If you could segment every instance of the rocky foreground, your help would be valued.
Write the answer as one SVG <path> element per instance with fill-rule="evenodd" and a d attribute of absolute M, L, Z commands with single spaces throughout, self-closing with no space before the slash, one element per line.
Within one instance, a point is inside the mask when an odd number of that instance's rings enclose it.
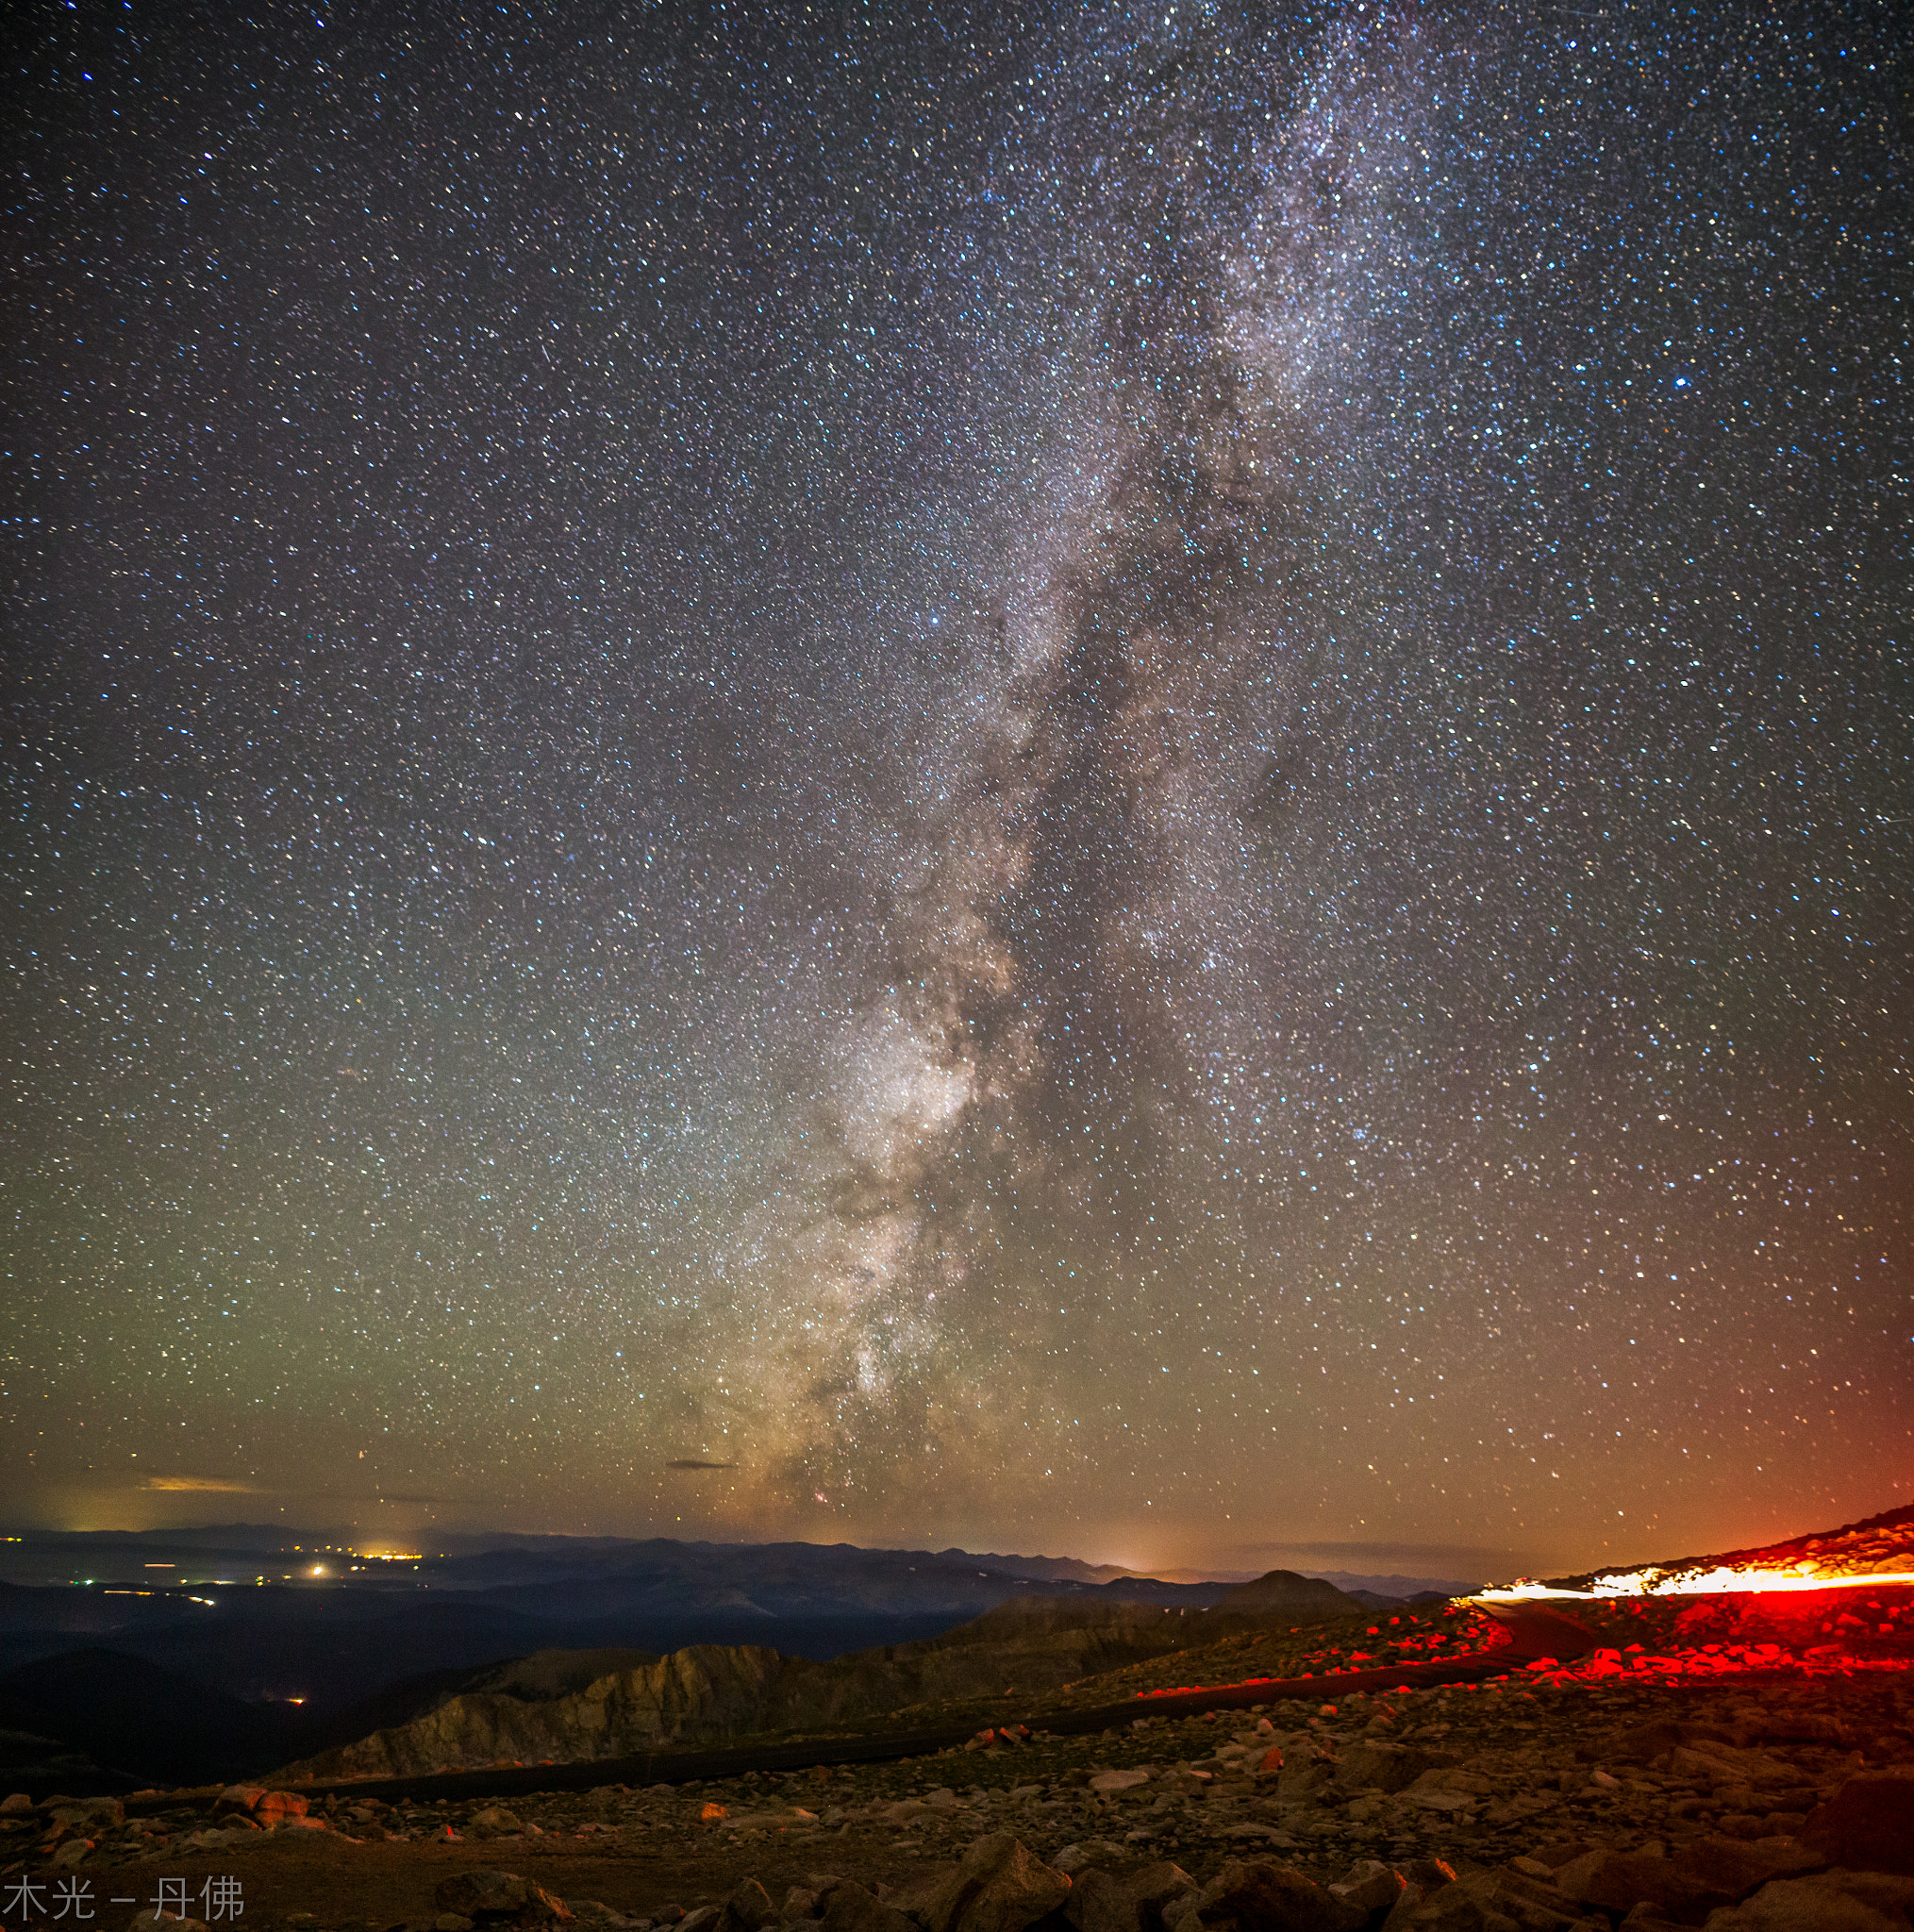
<path fill-rule="evenodd" d="M 1606 1647 L 1573 1663 L 1529 1662 L 1495 1684 L 1298 1700 L 1187 1718 L 1151 1715 L 1082 1738 L 991 1725 L 966 1748 L 880 1764 L 741 1775 L 713 1782 L 459 1801 L 244 1788 L 1 1807 L 0 1924 L 150 1924 L 161 1888 L 183 1919 L 306 1932 L 575 1924 L 693 1932 L 1194 1932 L 1609 1931 L 1685 1924 L 1729 1932 L 1909 1932 L 1914 1916 L 1914 1609 L 1905 1590 L 1847 1599 L 1839 1610 L 1764 1604 L 1608 1607 Z M 1282 1635 L 1133 1665 L 1055 1701 L 1216 1681 L 1232 1657 L 1240 1678 L 1286 1641 L 1327 1664 L 1422 1656 L 1460 1639 L 1464 1612 Z M 41 1886 L 39 1898 L 11 1903 L 22 1879 Z"/>

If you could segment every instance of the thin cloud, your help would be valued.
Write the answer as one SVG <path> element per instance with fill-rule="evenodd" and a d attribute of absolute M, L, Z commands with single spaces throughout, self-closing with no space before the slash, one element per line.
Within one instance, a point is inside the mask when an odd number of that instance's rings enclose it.
<path fill-rule="evenodd" d="M 712 1461 L 695 1458 L 679 1458 L 669 1460 L 666 1466 L 669 1470 L 691 1471 L 729 1470 L 740 1466 L 735 1462 L 725 1461 Z"/>
<path fill-rule="evenodd" d="M 236 1480 L 180 1475 L 149 1477 L 141 1487 L 149 1491 L 236 1493 L 260 1493 L 258 1486 Z"/>

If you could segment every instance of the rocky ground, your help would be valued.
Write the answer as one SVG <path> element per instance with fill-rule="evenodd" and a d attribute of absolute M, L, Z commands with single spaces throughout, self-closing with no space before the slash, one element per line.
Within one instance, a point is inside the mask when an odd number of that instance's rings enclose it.
<path fill-rule="evenodd" d="M 994 1723 L 970 1748 L 873 1765 L 741 1775 L 718 1782 L 456 1801 L 233 1788 L 0 1810 L 0 1925 L 88 1924 L 119 1932 L 160 1897 L 194 1919 L 265 1928 L 464 1928 L 550 1922 L 756 1932 L 819 1922 L 820 1932 L 1349 1932 L 1360 1927 L 1546 1928 L 1707 1924 L 1713 1932 L 1907 1932 L 1914 1920 L 1914 1604 L 1906 1589 L 1784 1605 L 1747 1599 L 1573 1607 L 1605 1644 L 1573 1662 L 1530 1661 L 1492 1685 L 1296 1699 L 1189 1718 L 1151 1714 L 1149 1691 L 1418 1659 L 1480 1644 L 1483 1631 L 1467 1607 L 1266 1633 L 1148 1660 L 1051 1694 L 1022 1727 Z M 1128 1696 L 1140 1714 L 1122 1727 L 1077 1738 L 1045 1735 L 1042 1714 Z"/>

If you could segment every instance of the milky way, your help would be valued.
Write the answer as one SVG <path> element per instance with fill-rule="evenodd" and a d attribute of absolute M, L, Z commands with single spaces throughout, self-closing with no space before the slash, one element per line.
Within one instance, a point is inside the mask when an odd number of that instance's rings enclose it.
<path fill-rule="evenodd" d="M 206 1515 L 942 1542 L 1247 1566 L 1306 1543 L 1600 1560 L 1724 1544 L 1886 1504 L 1910 1452 L 1909 831 L 1905 360 L 1907 47 L 1885 14 L 1821 6 L 1671 23 L 1644 8 L 957 13 L 541 8 L 457 13 L 375 5 L 193 19 L 160 8 L 47 13 L 8 79 L 10 427 L 5 1468 L 23 1518 L 92 1525 Z"/>

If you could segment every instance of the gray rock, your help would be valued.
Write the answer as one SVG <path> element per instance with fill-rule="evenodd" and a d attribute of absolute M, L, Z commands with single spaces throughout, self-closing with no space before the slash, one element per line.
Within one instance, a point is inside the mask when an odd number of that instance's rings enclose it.
<path fill-rule="evenodd" d="M 478 1925 L 525 1927 L 574 1923 L 573 1916 L 562 1901 L 544 1891 L 535 1881 L 491 1867 L 464 1871 L 440 1881 L 433 1891 L 437 1911 L 468 1917 Z"/>
<path fill-rule="evenodd" d="M 1370 1915 L 1361 1907 L 1340 1901 L 1293 1866 L 1261 1861 L 1246 1862 L 1231 1859 L 1197 1896 L 1194 1922 L 1207 1932 L 1359 1932 Z"/>
<path fill-rule="evenodd" d="M 65 1826 L 72 1830 L 96 1835 L 119 1826 L 125 1821 L 124 1804 L 116 1797 L 98 1797 L 83 1799 L 56 1799 L 49 1801 L 46 1814 L 50 1823 Z"/>
<path fill-rule="evenodd" d="M 915 1921 L 854 1882 L 842 1881 L 830 1888 L 821 1921 L 824 1932 L 920 1932 Z"/>
<path fill-rule="evenodd" d="M 1146 1865 L 1130 1875 L 1126 1888 L 1139 1904 L 1144 1932 L 1161 1932 L 1171 1907 L 1185 1897 L 1193 1900 L 1201 1889 L 1190 1874 L 1172 1861 L 1162 1860 Z"/>
<path fill-rule="evenodd" d="M 1571 1861 L 1555 1874 L 1556 1887 L 1574 1900 L 1615 1914 L 1625 1913 L 1639 1903 L 1651 1903 L 1688 1924 L 1700 1924 L 1711 1910 L 1733 1903 L 1741 1891 L 1697 1873 L 1691 1865 L 1651 1854 L 1595 1851 Z"/>
<path fill-rule="evenodd" d="M 1399 1932 L 1416 1921 L 1417 1914 L 1435 1900 L 1438 1894 L 1455 1883 L 1456 1874 L 1440 1859 L 1417 1859 L 1402 1870 L 1406 1885 L 1385 1922 L 1384 1932 Z"/>
<path fill-rule="evenodd" d="M 1367 1859 L 1356 1862 L 1343 1878 L 1328 1885 L 1330 1895 L 1371 1914 L 1391 1908 L 1406 1886 L 1406 1881 L 1399 1873 L 1378 1860 Z"/>
<path fill-rule="evenodd" d="M 1833 1862 L 1843 1866 L 1914 1875 L 1914 1770 L 1903 1768 L 1847 1780 L 1829 1802 L 1812 1812 L 1802 1828 L 1800 1837 Z"/>
<path fill-rule="evenodd" d="M 756 1878 L 746 1878 L 738 1885 L 727 1899 L 718 1921 L 718 1932 L 761 1932 L 764 1926 L 776 1924 L 779 1915 L 763 1886 Z"/>
<path fill-rule="evenodd" d="M 1713 1912 L 1706 1921 L 1706 1932 L 1909 1932 L 1914 1925 L 1914 1878 L 1895 1874 L 1841 1871 L 1804 1877 L 1773 1881 L 1743 1904 Z"/>
<path fill-rule="evenodd" d="M 1071 1889 L 1071 1878 L 1040 1861 L 1009 1833 L 996 1833 L 975 1840 L 926 1905 L 922 1918 L 926 1932 L 1020 1932 L 1065 1903 Z"/>
<path fill-rule="evenodd" d="M 1398 1744 L 1361 1742 L 1343 1752 L 1335 1768 L 1336 1781 L 1348 1790 L 1365 1790 L 1391 1793 L 1405 1790 L 1427 1773 L 1443 1767 L 1449 1760 L 1447 1757 Z"/>
<path fill-rule="evenodd" d="M 1077 1874 L 1063 1907 L 1064 1917 L 1076 1932 L 1146 1932 L 1141 1905 L 1126 1887 L 1106 1872 L 1091 1868 Z"/>

